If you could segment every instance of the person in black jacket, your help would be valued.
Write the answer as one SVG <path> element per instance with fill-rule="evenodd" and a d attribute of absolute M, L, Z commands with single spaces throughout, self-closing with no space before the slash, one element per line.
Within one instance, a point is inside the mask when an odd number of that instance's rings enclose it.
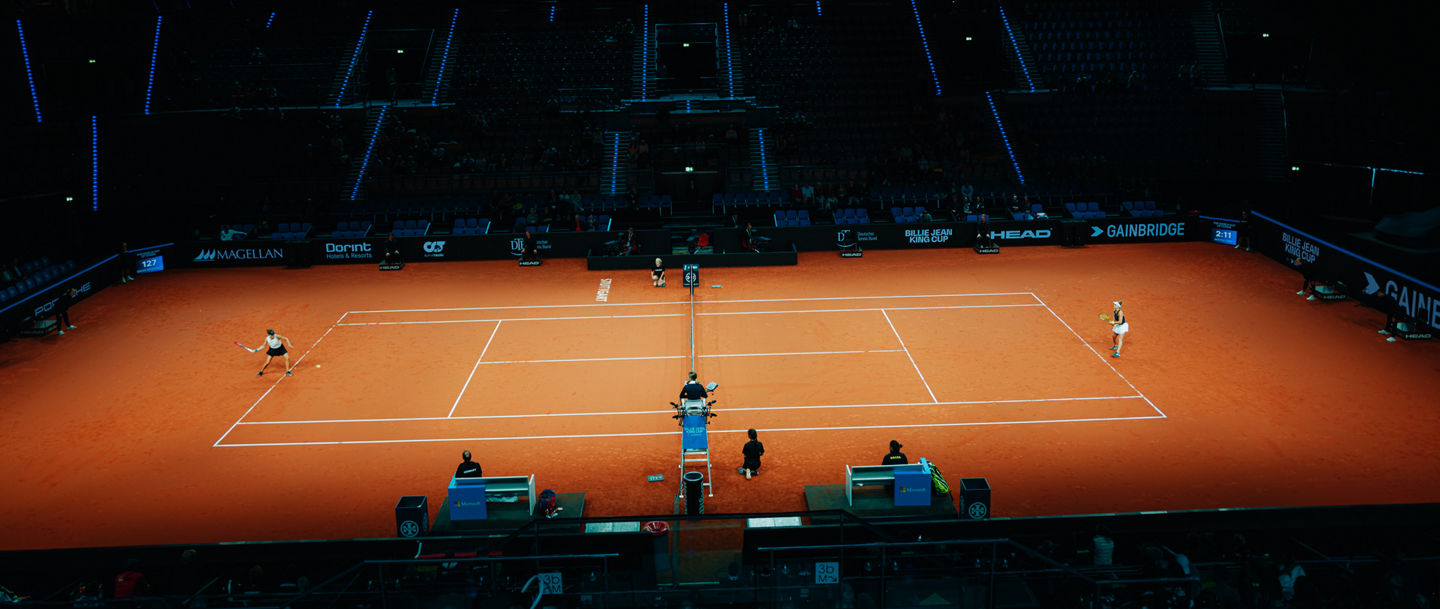
<path fill-rule="evenodd" d="M 891 440 L 889 444 L 890 452 L 883 457 L 880 465 L 897 465 L 908 464 L 908 457 L 901 451 L 902 445 L 897 441 Z"/>
<path fill-rule="evenodd" d="M 455 475 L 456 478 L 482 477 L 482 469 L 480 465 L 472 460 L 472 453 L 468 450 L 462 451 L 462 462 L 457 468 Z"/>
<path fill-rule="evenodd" d="M 68 313 L 68 309 L 75 300 L 77 292 L 74 288 L 70 288 L 58 298 L 55 307 L 56 325 L 58 329 L 58 335 L 64 335 L 67 330 L 73 330 L 78 328 L 71 323 Z"/>
<path fill-rule="evenodd" d="M 757 438 L 757 433 L 755 429 L 749 429 L 747 433 L 749 440 L 742 449 L 742 454 L 744 457 L 743 465 L 739 468 L 739 473 L 745 475 L 746 479 L 751 479 L 752 475 L 757 475 L 761 465 L 761 457 L 764 453 L 764 446 Z"/>

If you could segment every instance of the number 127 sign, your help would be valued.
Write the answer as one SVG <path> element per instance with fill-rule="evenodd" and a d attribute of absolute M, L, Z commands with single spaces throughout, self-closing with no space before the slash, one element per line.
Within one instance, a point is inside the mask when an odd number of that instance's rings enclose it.
<path fill-rule="evenodd" d="M 817 562 L 815 569 L 815 584 L 839 584 L 839 562 Z"/>

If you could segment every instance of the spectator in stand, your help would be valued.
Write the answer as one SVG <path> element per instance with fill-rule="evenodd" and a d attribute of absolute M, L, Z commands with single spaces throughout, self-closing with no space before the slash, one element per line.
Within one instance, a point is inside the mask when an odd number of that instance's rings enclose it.
<path fill-rule="evenodd" d="M 149 591 L 149 584 L 144 574 L 139 571 L 139 561 L 133 557 L 126 561 L 123 571 L 115 576 L 113 584 L 113 592 L 112 597 L 118 599 L 127 599 L 146 595 Z"/>
<path fill-rule="evenodd" d="M 483 477 L 481 466 L 472 460 L 472 453 L 468 450 L 462 451 L 462 463 L 458 465 L 454 477 L 458 478 L 479 477 Z"/>
<path fill-rule="evenodd" d="M 3 279 L 3 284 L 11 284 L 19 281 L 25 276 L 20 266 L 18 258 L 12 258 L 12 261 L 3 268 L 3 271 L 0 271 L 0 279 Z"/>
<path fill-rule="evenodd" d="M 591 230 L 591 227 L 582 214 L 574 214 L 574 231 L 586 231 Z"/>
<path fill-rule="evenodd" d="M 624 238 L 623 245 L 622 255 L 630 255 L 637 252 L 639 243 L 638 238 L 633 227 L 628 227 Z"/>
<path fill-rule="evenodd" d="M 232 226 L 227 224 L 222 226 L 219 235 L 220 240 L 225 241 L 232 241 L 237 239 L 237 237 L 243 237 L 244 233 L 240 231 L 233 229 Z"/>
<path fill-rule="evenodd" d="M 809 205 L 813 204 L 815 195 L 815 187 L 811 184 L 805 184 L 800 189 L 801 192 L 802 204 Z"/>
<path fill-rule="evenodd" d="M 960 195 L 967 200 L 972 200 L 975 195 L 975 189 L 970 183 L 966 182 L 960 188 Z"/>

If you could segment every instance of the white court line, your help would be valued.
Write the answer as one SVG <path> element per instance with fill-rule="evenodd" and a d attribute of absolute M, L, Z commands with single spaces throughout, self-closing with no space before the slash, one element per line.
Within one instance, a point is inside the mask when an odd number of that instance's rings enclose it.
<path fill-rule="evenodd" d="M 420 324 L 469 323 L 476 323 L 510 321 L 542 321 L 637 318 L 674 317 L 687 316 L 684 314 L 638 314 L 634 315 L 582 316 L 553 317 L 509 318 L 451 320 L 411 321 L 376 322 L 356 322 L 337 324 L 343 326 L 407 325 Z M 1036 305 L 1024 305 L 1028 306 L 1038 306 Z"/>
<path fill-rule="evenodd" d="M 211 447 L 220 446 L 224 439 L 234 430 L 236 426 L 241 424 L 244 420 L 273 389 L 282 381 L 287 377 L 282 372 L 278 377 L 266 391 L 254 401 L 251 405 L 222 435 Z M 336 327 L 333 323 L 307 350 L 307 351 L 298 358 L 293 366 L 291 366 L 291 370 L 298 368 L 300 363 L 327 336 Z M 344 315 L 340 317 L 343 319 Z"/>
<path fill-rule="evenodd" d="M 375 310 L 361 310 L 346 312 L 358 314 L 424 312 L 523 309 L 552 308 L 633 306 L 660 306 L 689 304 L 689 301 L 669 301 L 649 303 L 593 303 L 562 305 L 528 305 L 419 309 Z M 702 301 L 708 304 L 775 302 L 796 302 L 819 301 L 887 299 L 971 297 L 1034 295 L 1028 291 L 1007 293 L 940 294 L 920 295 L 828 297 L 723 300 L 711 301 Z"/>
<path fill-rule="evenodd" d="M 1039 304 L 1007 304 L 1005 305 L 962 305 L 919 307 L 852 308 L 848 309 L 824 309 L 802 310 L 722 312 L 697 313 L 696 316 L 755 315 L 810 313 L 863 312 L 870 312 L 892 310 L 916 310 L 949 309 L 1005 308 L 1018 307 L 1039 307 Z"/>
<path fill-rule="evenodd" d="M 649 411 L 562 412 L 495 415 L 476 415 L 453 417 L 413 417 L 391 418 L 303 420 L 257 421 L 240 423 L 244 426 L 344 423 L 386 423 L 423 421 L 512 419 L 585 416 L 674 415 L 674 410 L 655 410 Z M 966 405 L 1008 404 L 1077 401 L 1143 399 L 1143 395 L 1127 396 L 1110 396 L 1067 398 L 1051 398 L 942 402 L 925 402 L 866 404 L 784 406 L 727 408 L 725 412 L 773 411 L 790 410 L 872 408 Z"/>
<path fill-rule="evenodd" d="M 938 399 L 934 394 L 914 360 L 904 343 L 903 339 L 901 338 L 885 310 L 881 309 L 882 314 L 899 342 L 915 370 L 922 381 L 933 402 L 938 403 Z"/>
<path fill-rule="evenodd" d="M 336 324 L 343 326 L 370 326 L 393 325 L 468 323 L 485 323 L 503 321 L 543 321 L 639 318 L 682 317 L 687 314 L 667 314 L 606 315 L 590 316 L 538 317 L 410 321 L 366 322 L 353 322 Z M 859 308 L 767 311 L 751 311 L 696 313 L 697 316 L 771 315 L 776 314 L 827 313 L 854 312 L 872 312 L 886 310 L 922 310 L 1032 307 L 1041 307 L 1043 304 L 1008 304 L 1004 305 L 962 305 L 915 307 Z"/>
<path fill-rule="evenodd" d="M 1117 369 L 1103 356 L 1099 353 L 1059 316 L 1041 299 L 1033 293 L 1030 294 L 1039 302 L 1083 344 L 1117 375 L 1124 382 L 1150 405 L 1159 414 L 1161 418 L 1168 418 L 1166 414 L 1153 404 L 1153 402 L 1141 392 Z"/>
<path fill-rule="evenodd" d="M 683 355 L 666 355 L 662 356 L 623 356 L 613 357 L 591 358 L 550 359 L 534 360 L 519 360 L 497 361 L 477 362 L 487 365 L 545 363 L 601 362 L 609 361 L 653 360 L 662 359 L 683 359 L 687 357 Z"/>
<path fill-rule="evenodd" d="M 476 371 L 495 336 L 502 322 L 497 321 L 495 326 L 481 353 L 471 371 L 450 410 L 446 417 L 451 416 L 457 407 L 459 402 L 466 391 Z"/>
<path fill-rule="evenodd" d="M 899 349 L 877 349 L 875 350 L 854 350 L 832 351 L 798 352 L 751 353 L 743 354 L 724 354 L 698 355 L 699 358 L 754 357 L 781 356 L 814 355 L 851 354 L 874 353 L 888 353 L 903 352 Z"/>
<path fill-rule="evenodd" d="M 628 356 L 585 358 L 492 361 L 481 362 L 486 365 L 512 364 L 549 363 L 600 362 L 617 361 L 676 359 L 686 359 L 686 355 L 661 355 L 657 356 Z M 699 355 L 699 358 L 754 357 L 813 355 L 880 353 L 900 352 L 903 350 L 891 349 L 881 350 L 855 350 L 833 351 L 756 353 Z"/>
<path fill-rule="evenodd" d="M 679 436 L 679 431 L 661 432 L 639 432 L 604 434 L 549 435 L 533 436 L 437 438 L 427 439 L 373 440 L 257 443 L 242 443 L 223 445 L 219 447 L 251 447 L 374 444 L 453 442 L 470 441 L 523 441 L 553 439 L 653 436 Z M 888 425 L 787 428 L 767 428 L 767 433 L 842 430 L 864 430 L 1007 425 L 1099 422 L 1146 420 L 1165 419 L 1161 416 L 1146 415 L 1129 417 L 1064 419 L 1016 421 L 906 424 Z M 746 433 L 746 429 L 715 429 L 708 433 Z"/>

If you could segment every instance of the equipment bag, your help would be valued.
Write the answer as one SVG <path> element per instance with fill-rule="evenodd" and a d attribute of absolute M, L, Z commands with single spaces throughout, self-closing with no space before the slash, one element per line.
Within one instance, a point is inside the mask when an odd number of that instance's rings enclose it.
<path fill-rule="evenodd" d="M 932 474 L 932 484 L 934 496 L 948 496 L 950 493 L 950 488 L 941 471 L 933 462 L 929 463 Z"/>

